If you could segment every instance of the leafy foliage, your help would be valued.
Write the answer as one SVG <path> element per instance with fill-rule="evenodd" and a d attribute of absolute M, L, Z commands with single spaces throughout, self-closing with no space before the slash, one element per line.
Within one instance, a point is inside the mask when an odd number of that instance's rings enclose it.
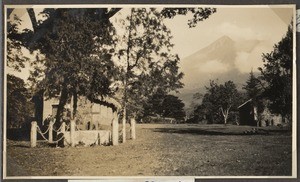
<path fill-rule="evenodd" d="M 9 74 L 7 76 L 7 124 L 8 128 L 18 128 L 30 118 L 33 114 L 33 106 L 31 102 L 30 101 L 30 96 L 31 96 L 25 86 L 24 80 L 13 75 Z"/>
<path fill-rule="evenodd" d="M 256 100 L 261 94 L 262 90 L 262 86 L 260 81 L 254 74 L 252 70 L 249 75 L 249 77 L 247 81 L 246 80 L 246 85 L 243 86 L 243 89 L 245 89 L 247 93 L 247 97 L 250 99 Z"/>
<path fill-rule="evenodd" d="M 130 103 L 131 110 L 135 113 L 140 111 L 139 106 L 142 106 L 135 100 L 145 101 L 147 97 L 154 93 L 159 89 L 167 91 L 179 89 L 183 84 L 179 81 L 184 75 L 178 71 L 179 56 L 170 54 L 172 46 L 170 40 L 172 36 L 170 30 L 161 22 L 165 18 L 171 18 L 178 14 L 186 15 L 189 11 L 194 14 L 194 18 L 189 23 L 191 27 L 196 25 L 197 21 L 202 21 L 215 12 L 215 9 L 207 8 L 188 8 L 185 10 L 178 8 L 166 8 L 162 10 L 162 14 L 159 10 L 142 8 L 136 9 L 132 9 L 131 15 L 125 20 L 130 24 L 125 26 L 128 36 L 123 37 L 122 41 L 127 45 L 127 48 L 117 50 L 113 45 L 120 43 L 115 41 L 115 31 L 109 19 L 118 12 L 121 8 L 79 9 L 45 9 L 42 13 L 45 19 L 42 21 L 36 21 L 33 8 L 28 8 L 27 11 L 32 22 L 33 30 L 26 30 L 12 37 L 31 51 L 37 51 L 41 54 L 36 56 L 36 60 L 31 63 L 33 70 L 29 79 L 34 86 L 37 86 L 36 91 L 43 90 L 46 97 L 51 98 L 59 96 L 60 100 L 56 119 L 60 120 L 64 105 L 69 101 L 72 95 L 74 100 L 74 110 L 76 111 L 77 96 L 86 96 L 92 101 L 96 101 L 100 97 L 113 95 L 117 89 L 124 90 L 124 101 Z M 116 66 L 112 59 L 113 54 L 117 54 L 120 57 L 125 57 L 126 64 L 120 67 L 120 65 Z M 24 67 L 23 61 L 16 62 L 12 59 L 12 63 L 18 63 L 19 67 Z M 116 84 L 121 80 L 123 87 Z M 11 30 L 15 31 L 15 27 Z M 148 84 L 147 87 L 143 84 Z"/>
<path fill-rule="evenodd" d="M 92 9 L 60 9 L 56 10 L 54 15 L 50 13 L 52 10 L 47 9 L 42 13 L 46 16 L 55 15 L 55 21 L 50 21 L 50 18 L 38 25 L 37 29 L 47 27 L 42 37 L 35 42 L 30 44 L 32 49 L 38 49 L 45 57 L 45 59 L 36 60 L 33 64 L 39 64 L 43 65 L 42 69 L 36 66 L 34 72 L 30 75 L 33 82 L 40 74 L 44 75 L 44 79 L 39 84 L 39 89 L 44 90 L 45 95 L 49 98 L 60 96 L 60 100 L 57 117 L 57 120 L 60 120 L 64 105 L 73 95 L 76 100 L 78 96 L 86 96 L 91 100 L 111 94 L 110 86 L 112 82 L 115 73 L 114 64 L 111 58 L 111 54 L 114 50 L 111 45 L 114 43 L 113 37 L 114 33 L 114 29 L 111 24 L 107 19 L 99 19 L 98 10 Z M 76 107 L 77 99 L 73 106 L 76 112 Z"/>
<path fill-rule="evenodd" d="M 163 20 L 164 18 L 159 11 L 155 9 L 137 8 L 139 9 L 132 8 L 129 16 L 123 22 L 123 28 L 126 30 L 124 35 L 119 38 L 119 45 L 123 45 L 119 50 L 117 55 L 119 59 L 120 76 L 121 84 L 122 82 L 123 94 L 122 101 L 124 110 L 128 110 L 130 115 L 141 114 L 143 109 L 142 107 L 147 98 L 159 90 L 163 90 L 167 92 L 171 90 L 175 90 L 182 87 L 183 84 L 179 81 L 184 75 L 178 69 L 179 57 L 170 53 L 172 47 L 171 38 L 172 38 L 170 30 L 164 25 Z"/>
<path fill-rule="evenodd" d="M 224 124 L 226 124 L 228 119 L 229 115 L 235 111 L 240 101 L 240 94 L 237 89 L 235 84 L 231 81 L 228 81 L 223 84 L 219 84 L 215 81 L 211 80 L 209 86 L 205 88 L 207 92 L 203 95 L 202 104 L 195 108 L 194 112 L 194 116 L 198 119 L 206 119 L 211 123 L 219 123 L 223 121 Z M 197 95 L 202 97 L 201 93 Z"/>
<path fill-rule="evenodd" d="M 190 11 L 193 15 L 193 18 L 188 21 L 189 28 L 190 27 L 195 27 L 199 21 L 202 21 L 206 19 L 212 14 L 216 12 L 216 9 L 214 8 L 166 8 L 161 11 L 162 15 L 167 18 L 172 18 L 176 16 L 177 15 L 185 15 L 189 13 Z"/>
<path fill-rule="evenodd" d="M 17 71 L 21 71 L 21 69 L 25 67 L 25 63 L 29 60 L 29 58 L 23 55 L 22 50 L 23 44 L 20 40 L 20 33 L 18 27 L 21 23 L 21 20 L 15 15 L 13 18 L 13 20 L 8 20 L 7 25 L 7 66 Z"/>
<path fill-rule="evenodd" d="M 145 109 L 144 117 L 149 116 L 154 116 L 167 117 L 174 118 L 180 120 L 184 119 L 185 115 L 184 108 L 184 103 L 177 97 L 173 95 L 167 95 L 160 93 L 156 93 L 150 98 L 144 107 Z"/>
<path fill-rule="evenodd" d="M 271 101 L 269 106 L 271 111 L 275 113 L 281 114 L 282 116 L 287 117 L 290 121 L 292 112 L 292 79 L 293 47 L 293 36 L 292 25 L 290 25 L 286 34 L 283 38 L 279 43 L 274 45 L 274 50 L 269 53 L 263 54 L 263 59 L 264 63 L 263 67 L 259 68 L 262 75 L 261 79 L 265 82 L 265 89 L 263 93 L 264 97 Z"/>
<path fill-rule="evenodd" d="M 258 115 L 263 112 L 266 106 L 266 104 L 262 96 L 263 91 L 263 87 L 262 83 L 260 79 L 254 75 L 253 71 L 251 71 L 249 75 L 249 77 L 247 81 L 246 80 L 246 85 L 243 86 L 243 89 L 247 91 L 246 92 L 247 100 L 252 99 L 252 103 L 257 107 L 258 111 Z"/>

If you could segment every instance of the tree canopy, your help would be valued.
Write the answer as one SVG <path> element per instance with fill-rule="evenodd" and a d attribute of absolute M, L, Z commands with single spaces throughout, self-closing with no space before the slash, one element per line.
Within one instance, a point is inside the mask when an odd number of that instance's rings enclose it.
<path fill-rule="evenodd" d="M 206 92 L 204 95 L 200 94 L 196 94 L 202 97 L 202 103 L 194 109 L 194 114 L 198 119 L 200 115 L 205 116 L 205 119 L 212 123 L 218 123 L 222 122 L 226 125 L 230 114 L 233 111 L 235 111 L 238 105 L 241 101 L 240 102 L 239 95 L 240 95 L 237 89 L 235 84 L 231 81 L 228 81 L 223 84 L 219 84 L 215 81 L 211 80 L 210 85 L 206 88 Z"/>
<path fill-rule="evenodd" d="M 287 34 L 283 37 L 281 41 L 274 45 L 274 50 L 269 53 L 262 54 L 263 59 L 264 63 L 263 67 L 258 68 L 261 72 L 261 78 L 265 85 L 263 95 L 266 98 L 271 101 L 269 105 L 270 109 L 273 113 L 278 113 L 290 120 L 292 113 L 292 80 L 293 48 L 293 31 L 292 24 L 288 27 Z"/>
<path fill-rule="evenodd" d="M 60 96 L 59 106 L 56 118 L 59 121 L 62 114 L 64 105 L 73 95 L 74 103 L 74 116 L 76 115 L 77 101 L 77 96 L 85 96 L 91 100 L 112 94 L 111 85 L 115 73 L 114 64 L 111 58 L 111 54 L 114 50 L 112 46 L 114 42 L 113 38 L 114 30 L 111 23 L 107 20 L 98 19 L 94 9 L 57 9 L 55 15 L 55 21 L 50 22 L 42 37 L 34 42 L 31 42 L 29 47 L 33 50 L 38 50 L 44 55 L 45 59 L 38 59 L 33 62 L 34 68 L 30 78 L 32 82 L 42 74 L 43 80 L 37 85 L 39 90 L 43 90 L 46 97 L 51 98 Z M 53 15 L 50 10 L 47 9 L 42 12 L 45 16 Z M 44 27 L 47 21 L 37 25 L 36 29 L 39 29 L 39 26 Z M 37 64 L 43 65 L 38 68 Z"/>
<path fill-rule="evenodd" d="M 33 109 L 32 104 L 30 101 L 30 97 L 31 95 L 25 86 L 24 80 L 13 75 L 9 74 L 7 76 L 7 124 L 8 128 L 16 127 L 18 128 L 30 118 L 33 114 Z"/>
<path fill-rule="evenodd" d="M 149 116 L 154 116 L 167 117 L 174 118 L 179 120 L 183 120 L 185 116 L 184 107 L 184 103 L 176 96 L 168 94 L 166 95 L 161 93 L 157 93 L 150 97 L 148 101 L 144 107 L 145 108 L 144 117 Z"/>
<path fill-rule="evenodd" d="M 249 76 L 248 80 L 247 80 L 245 85 L 243 86 L 243 89 L 247 90 L 246 91 L 247 97 L 250 99 L 256 100 L 261 94 L 262 90 L 262 87 L 261 82 L 254 74 L 252 70 L 249 75 Z"/>
<path fill-rule="evenodd" d="M 123 28 L 126 30 L 124 35 L 119 38 L 118 44 L 122 45 L 117 54 L 119 59 L 118 64 L 123 91 L 123 105 L 129 107 L 136 112 L 140 112 L 135 109 L 142 105 L 143 101 L 147 101 L 147 97 L 159 90 L 165 90 L 165 92 L 177 89 L 182 87 L 180 80 L 184 74 L 179 72 L 178 68 L 179 59 L 177 55 L 172 55 L 170 51 L 173 45 L 171 42 L 171 31 L 164 25 L 163 21 L 164 17 L 156 9 L 136 8 L 138 9 L 132 8 L 130 13 L 127 18 L 123 22 Z"/>
<path fill-rule="evenodd" d="M 28 57 L 24 56 L 22 50 L 23 44 L 21 40 L 19 38 L 20 31 L 18 27 L 22 22 L 21 21 L 15 14 L 12 19 L 14 20 L 9 20 L 7 23 L 7 66 L 15 70 L 16 71 L 21 71 L 21 69 L 25 67 L 25 63 L 30 59 Z"/>
<path fill-rule="evenodd" d="M 172 18 L 176 15 L 185 15 L 191 12 L 193 16 L 189 23 L 192 28 L 198 22 L 207 18 L 217 10 L 213 8 L 167 8 L 160 10 L 152 8 L 148 9 L 144 8 L 131 9 L 131 14 L 124 21 L 124 26 L 127 34 L 120 39 L 116 39 L 115 30 L 109 19 L 118 12 L 121 8 L 90 8 L 68 9 L 60 8 L 43 10 L 44 20 L 40 21 L 36 19 L 34 9 L 28 8 L 27 11 L 32 24 L 33 30 L 27 29 L 20 33 L 13 34 L 13 39 L 20 42 L 22 46 L 28 48 L 31 52 L 38 51 L 42 56 L 36 56 L 36 60 L 31 61 L 31 66 L 34 68 L 29 79 L 36 87 L 37 90 L 43 90 L 43 94 L 48 98 L 59 97 L 59 105 L 56 120 L 60 121 L 64 106 L 72 97 L 74 100 L 74 110 L 76 112 L 77 96 L 85 96 L 92 101 L 100 101 L 96 99 L 106 96 L 112 96 L 117 89 L 124 90 L 123 99 L 124 103 L 129 102 L 133 109 L 139 107 L 137 100 L 142 101 L 158 89 L 165 90 L 166 92 L 180 88 L 183 84 L 179 81 L 184 75 L 178 71 L 179 56 L 169 53 L 172 47 L 171 38 L 171 33 L 161 21 L 165 18 Z M 123 49 L 118 49 L 114 46 L 123 41 L 126 45 Z M 120 65 L 112 59 L 114 55 L 119 56 Z M 122 65 L 121 61 L 122 57 L 125 58 L 125 65 Z M 118 88 L 118 82 L 122 84 Z"/>

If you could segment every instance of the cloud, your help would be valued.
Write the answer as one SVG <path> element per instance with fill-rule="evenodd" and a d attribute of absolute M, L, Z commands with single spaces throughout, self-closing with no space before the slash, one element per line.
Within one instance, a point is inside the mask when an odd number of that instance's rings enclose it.
<path fill-rule="evenodd" d="M 255 31 L 255 30 L 250 28 L 246 28 L 240 27 L 235 24 L 227 22 L 225 22 L 219 25 L 218 30 L 219 31 L 223 34 L 228 36 L 234 39 L 255 40 L 263 40 L 264 36 L 259 32 Z"/>
<path fill-rule="evenodd" d="M 252 69 L 249 63 L 250 63 L 249 61 L 250 53 L 244 52 L 238 52 L 236 57 L 235 64 L 236 68 L 241 72 L 243 73 L 248 72 L 249 72 L 249 68 L 251 72 L 251 68 Z"/>
<path fill-rule="evenodd" d="M 203 73 L 223 73 L 228 71 L 229 69 L 229 65 L 223 63 L 219 60 L 212 60 L 205 62 L 206 63 L 200 65 L 199 68 L 199 70 Z"/>
<path fill-rule="evenodd" d="M 272 51 L 272 46 L 269 42 L 265 41 L 256 46 L 250 53 L 248 52 L 243 51 L 237 52 L 236 58 L 235 61 L 235 67 L 242 73 L 249 73 L 252 69 L 254 72 L 258 72 L 257 68 L 263 66 L 262 55 L 263 53 L 267 53 L 271 51 Z"/>

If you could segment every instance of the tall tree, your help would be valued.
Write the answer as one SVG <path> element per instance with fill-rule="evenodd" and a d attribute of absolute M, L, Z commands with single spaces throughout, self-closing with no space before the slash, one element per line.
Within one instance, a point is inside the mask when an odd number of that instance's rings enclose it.
<path fill-rule="evenodd" d="M 239 102 L 239 93 L 237 90 L 236 86 L 232 81 L 228 81 L 223 84 L 219 84 L 215 81 L 211 80 L 210 85 L 206 88 L 206 92 L 203 97 L 202 102 L 202 104 L 196 108 L 194 112 L 197 112 L 193 115 L 199 115 L 199 113 L 204 114 L 208 117 L 205 118 L 211 121 L 210 122 L 214 123 L 216 119 L 218 121 L 221 117 L 222 119 L 224 124 L 226 125 L 228 120 L 229 115 L 231 111 L 234 111 Z M 197 94 L 201 96 L 203 95 L 199 94 Z"/>
<path fill-rule="evenodd" d="M 252 102 L 257 109 L 257 115 L 258 117 L 256 121 L 257 122 L 257 126 L 259 126 L 260 118 L 261 118 L 261 114 L 264 110 L 266 106 L 265 105 L 264 100 L 262 96 L 263 88 L 262 82 L 260 81 L 258 77 L 255 76 L 252 70 L 251 69 L 248 80 L 247 80 L 245 85 L 243 87 L 244 90 L 246 90 L 247 100 L 251 99 L 252 101 Z"/>
<path fill-rule="evenodd" d="M 33 31 L 27 30 L 21 33 L 18 38 L 26 47 L 32 50 L 39 50 L 41 54 L 45 55 L 45 59 L 34 62 L 34 64 L 43 64 L 42 68 L 35 65 L 35 69 L 32 73 L 31 81 L 36 82 L 37 77 L 41 78 L 40 73 L 45 73 L 45 78 L 42 82 L 38 84 L 40 88 L 45 90 L 46 94 L 50 97 L 54 97 L 58 92 L 60 95 L 60 102 L 56 118 L 59 121 L 63 106 L 72 94 L 76 99 L 78 94 L 87 95 L 90 98 L 96 100 L 97 95 L 106 95 L 111 90 L 107 89 L 112 76 L 104 74 L 116 73 L 109 62 L 107 67 L 102 69 L 110 68 L 113 71 L 103 71 L 106 73 L 101 75 L 104 72 L 99 71 L 100 76 L 95 76 L 95 71 L 88 72 L 84 71 L 77 73 L 78 69 L 73 69 L 72 65 L 75 59 L 85 61 L 92 58 L 97 59 L 101 56 L 101 59 L 108 60 L 113 50 L 108 50 L 106 46 L 112 44 L 111 40 L 112 36 L 111 26 L 108 22 L 110 17 L 114 16 L 121 8 L 84 9 L 44 9 L 45 21 L 38 21 L 35 17 L 34 9 L 27 9 L 33 27 Z M 215 12 L 215 8 L 172 8 L 172 11 L 168 8 L 164 8 L 162 13 L 165 18 L 171 18 L 178 14 L 185 15 L 191 11 L 194 15 L 189 24 L 194 26 L 198 21 L 202 21 Z M 87 83 L 92 83 L 92 81 L 99 83 L 98 86 L 88 89 Z M 178 62 L 178 56 L 172 56 L 173 63 Z M 74 52 L 75 45 L 84 48 Z M 91 37 L 98 48 L 94 48 L 91 43 Z M 74 42 L 74 37 L 82 43 L 81 45 Z M 54 62 L 68 62 L 71 64 L 58 64 Z M 77 72 L 70 77 L 73 79 L 67 79 L 73 71 Z M 174 69 L 174 65 L 167 65 L 165 66 Z M 97 55 L 96 50 L 101 52 L 95 57 L 89 55 Z M 67 31 L 73 32 L 75 34 L 68 35 Z M 97 67 L 90 66 L 95 70 Z M 76 110 L 76 103 L 73 108 Z M 62 68 L 67 65 L 66 69 Z M 53 60 L 53 64 L 49 63 Z M 85 50 L 85 52 L 80 51 Z M 82 64 L 80 68 L 81 71 Z"/>
<path fill-rule="evenodd" d="M 285 118 L 291 121 L 292 109 L 292 74 L 293 68 L 292 70 L 293 58 L 293 29 L 292 24 L 288 27 L 288 31 L 281 41 L 274 45 L 274 50 L 269 53 L 263 54 L 263 58 L 264 66 L 259 68 L 262 75 L 261 79 L 266 83 L 265 89 L 263 95 L 271 101 L 269 106 L 272 112 L 280 114 Z"/>
<path fill-rule="evenodd" d="M 254 74 L 252 70 L 250 71 L 252 72 L 250 72 L 248 80 L 247 79 L 245 86 L 244 84 L 243 89 L 245 89 L 247 94 L 247 97 L 250 99 L 256 100 L 261 94 L 262 90 L 262 86 L 260 81 Z"/>
<path fill-rule="evenodd" d="M 181 120 L 184 119 L 185 116 L 184 107 L 185 106 L 183 102 L 177 97 L 173 95 L 166 95 L 164 99 L 161 107 L 162 109 L 162 116 L 165 117 L 170 117 Z"/>
<path fill-rule="evenodd" d="M 135 111 L 134 115 L 142 109 L 138 107 L 143 105 L 143 101 L 147 100 L 148 96 L 156 92 L 158 89 L 167 91 L 168 90 L 175 90 L 183 86 L 180 80 L 184 74 L 178 71 L 178 67 L 179 59 L 177 55 L 172 55 L 170 52 L 173 45 L 171 42 L 171 32 L 163 23 L 164 18 L 158 10 L 152 8 L 148 9 L 144 8 L 132 8 L 130 11 L 129 16 L 124 20 L 122 25 L 125 30 L 125 34 L 118 40 L 120 41 L 119 45 L 123 45 L 118 53 L 120 71 L 121 87 L 123 91 L 122 97 L 123 109 L 123 142 L 126 142 L 126 133 L 125 129 L 128 107 Z"/>
<path fill-rule="evenodd" d="M 184 103 L 176 96 L 168 94 L 167 95 L 159 93 L 156 93 L 148 99 L 148 101 L 145 106 L 144 105 L 145 111 L 144 116 L 158 115 L 161 117 L 170 117 L 181 120 L 184 119 L 185 115 L 184 108 Z"/>
<path fill-rule="evenodd" d="M 228 81 L 223 84 L 225 85 L 220 85 L 219 90 L 219 94 L 220 109 L 223 116 L 225 126 L 227 124 L 227 120 L 229 115 L 229 113 L 233 108 L 233 107 L 237 106 L 238 98 L 238 92 L 235 84 L 231 81 Z"/>
<path fill-rule="evenodd" d="M 114 50 L 111 45 L 114 43 L 113 37 L 114 33 L 114 29 L 109 21 L 100 19 L 99 16 L 94 9 L 60 9 L 55 11 L 55 21 L 46 20 L 35 29 L 43 28 L 46 24 L 48 27 L 41 38 L 31 44 L 29 47 L 33 50 L 38 50 L 44 55 L 45 59 L 39 59 L 33 62 L 34 65 L 41 64 L 43 68 L 37 67 L 32 73 L 30 79 L 35 80 L 40 73 L 45 77 L 38 85 L 39 89 L 44 90 L 44 95 L 49 98 L 53 98 L 59 96 L 59 104 L 56 119 L 59 123 L 65 104 L 73 97 L 74 101 L 73 104 L 74 116 L 76 116 L 77 100 L 78 96 L 85 96 L 93 102 L 101 97 L 112 94 L 110 87 L 117 70 L 114 70 L 114 64 L 111 58 L 111 54 Z M 47 9 L 42 13 L 47 16 L 54 15 L 50 13 L 52 10 Z"/>

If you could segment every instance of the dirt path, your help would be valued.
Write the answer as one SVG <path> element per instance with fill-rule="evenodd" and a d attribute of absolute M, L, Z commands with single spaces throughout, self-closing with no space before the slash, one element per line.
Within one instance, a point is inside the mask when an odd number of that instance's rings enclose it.
<path fill-rule="evenodd" d="M 284 132 L 274 132 L 267 135 L 241 135 L 243 130 L 252 128 L 246 127 L 230 126 L 226 127 L 219 125 L 180 125 L 146 124 L 137 124 L 137 140 L 128 140 L 125 144 L 121 144 L 117 146 L 105 146 L 66 148 L 51 148 L 47 147 L 35 148 L 28 148 L 30 142 L 8 142 L 8 176 L 18 176 L 22 175 L 29 176 L 135 176 L 201 176 L 212 175 L 217 176 L 240 175 L 275 175 L 279 176 L 284 175 L 291 175 L 291 134 Z"/>

